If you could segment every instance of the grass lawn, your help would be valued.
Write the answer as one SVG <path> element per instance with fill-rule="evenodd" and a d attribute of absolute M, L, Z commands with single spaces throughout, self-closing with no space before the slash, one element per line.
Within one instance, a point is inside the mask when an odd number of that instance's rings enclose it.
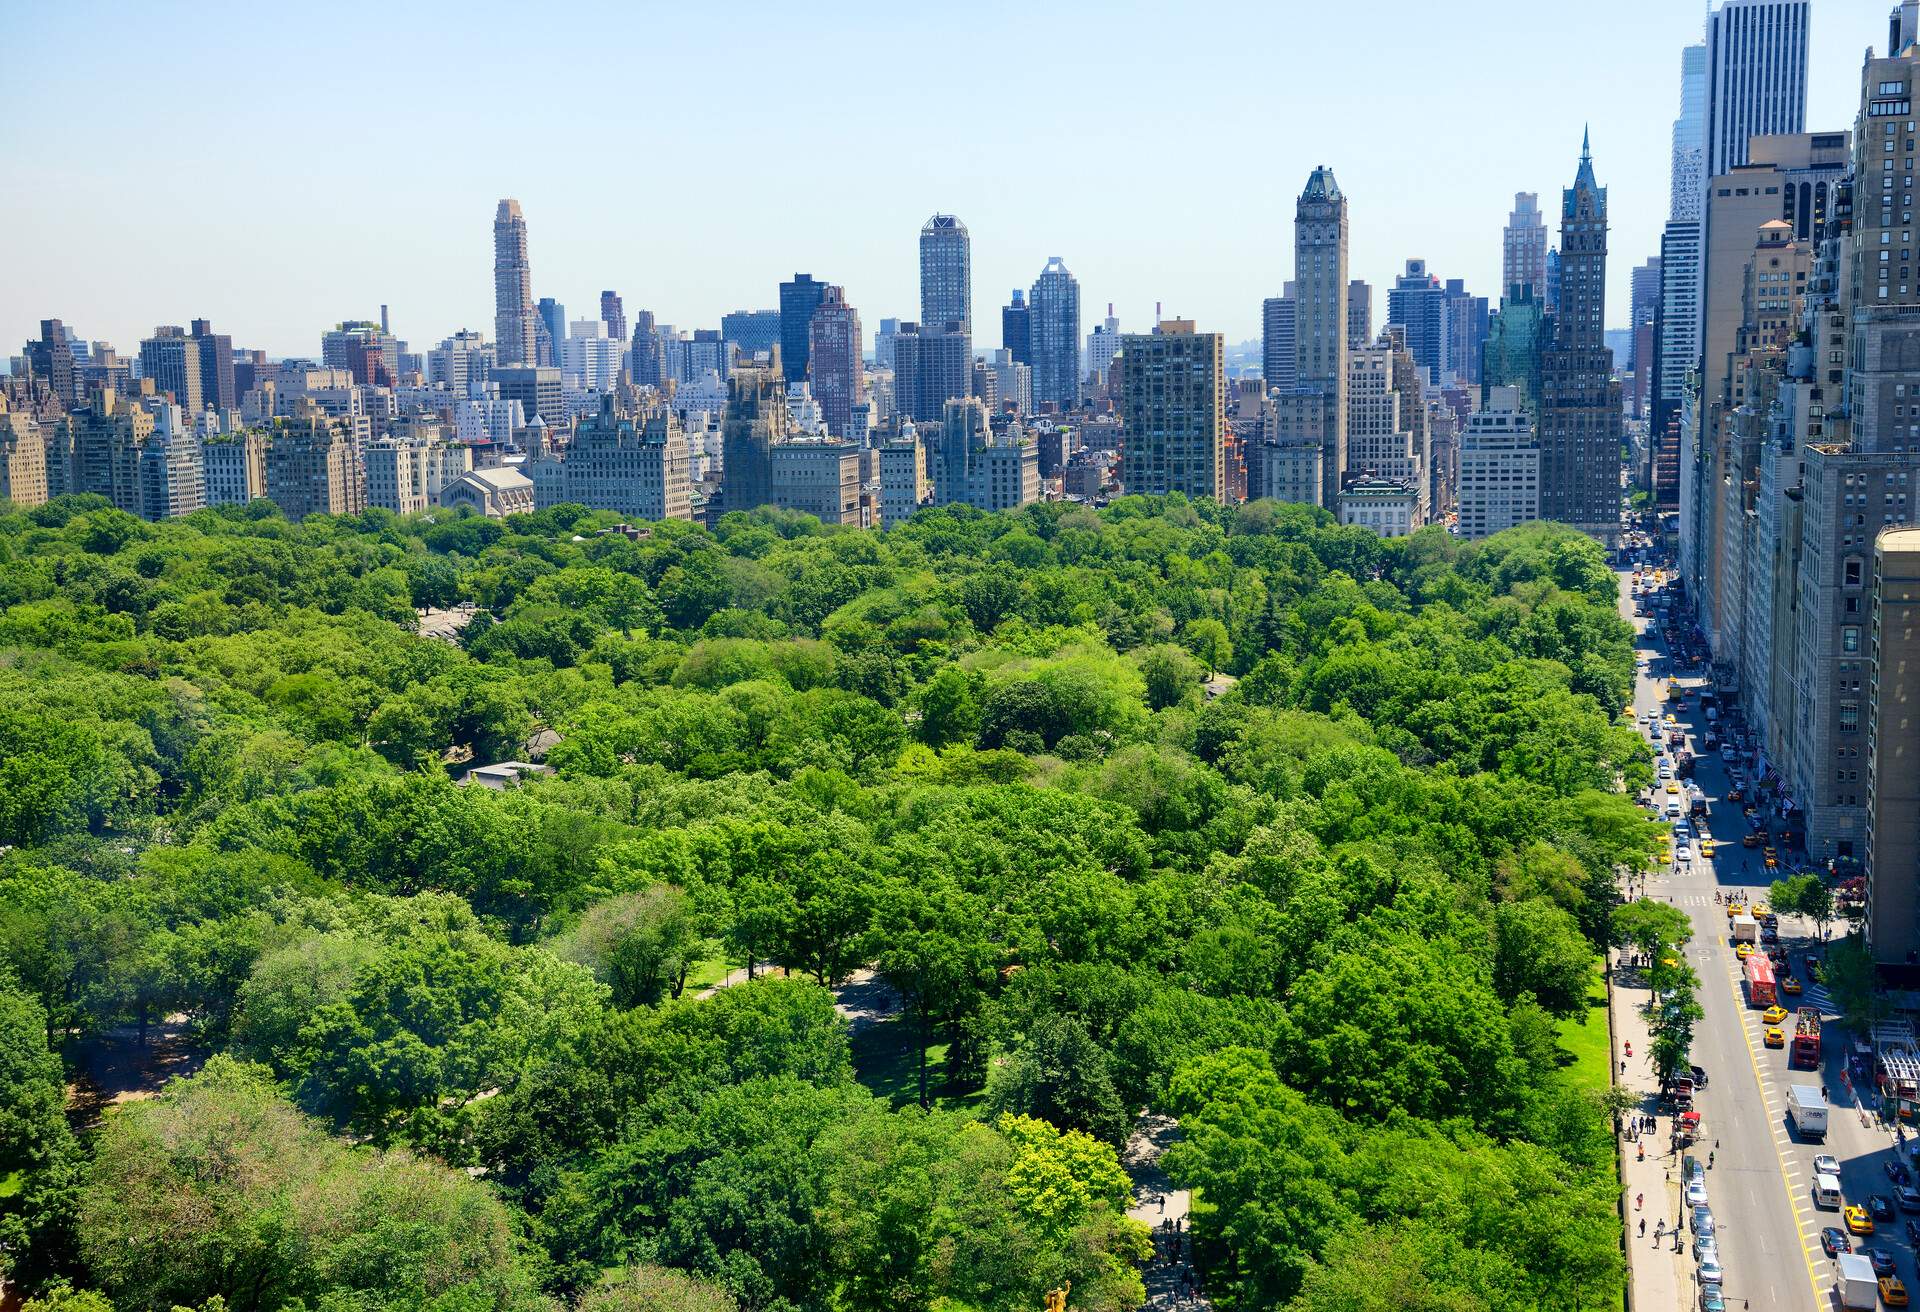
<path fill-rule="evenodd" d="M 1603 957 L 1597 956 L 1588 995 L 1588 1009 L 1584 1015 L 1561 1022 L 1558 1033 L 1564 1073 L 1579 1087 L 1603 1091 L 1609 1086 L 1612 1059 L 1609 1037 Z"/>
<path fill-rule="evenodd" d="M 913 1028 L 906 1019 L 897 1017 L 868 1027 L 852 1041 L 852 1056 L 857 1079 L 877 1096 L 888 1098 L 897 1106 L 918 1101 L 918 1081 Z M 945 1060 L 949 1044 L 941 1040 L 926 1047 L 929 1091 L 937 1108 L 959 1110 L 976 1107 L 984 1098 L 983 1090 L 974 1090 L 958 1094 L 943 1093 L 946 1082 Z"/>
<path fill-rule="evenodd" d="M 731 966 L 725 959 L 716 957 L 701 960 L 693 965 L 689 972 L 684 991 L 690 994 L 719 983 L 730 972 Z"/>

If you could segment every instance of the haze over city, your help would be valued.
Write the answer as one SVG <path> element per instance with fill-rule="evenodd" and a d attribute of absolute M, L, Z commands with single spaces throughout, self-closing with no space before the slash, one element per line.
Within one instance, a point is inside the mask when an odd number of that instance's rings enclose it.
<path fill-rule="evenodd" d="M 1236 342 L 1259 335 L 1260 302 L 1291 276 L 1293 200 L 1314 165 L 1331 165 L 1352 202 L 1352 275 L 1385 289 L 1410 256 L 1498 301 L 1499 230 L 1518 190 L 1538 192 L 1550 217 L 1590 122 L 1597 175 L 1611 199 L 1610 307 L 1625 309 L 1630 268 L 1659 249 L 1681 46 L 1699 39 L 1702 7 L 1682 0 L 1622 0 L 1599 7 L 1493 0 L 1461 6 L 1402 0 L 1359 6 L 1224 4 L 1179 12 L 1138 4 L 820 7 L 751 2 L 718 7 L 581 3 L 549 16 L 518 5 L 329 5 L 324 11 L 221 3 L 9 5 L 0 16 L 0 42 L 10 52 L 0 136 L 13 203 L 0 208 L 0 339 L 17 348 L 48 314 L 128 350 L 159 324 L 209 316 L 242 343 L 278 355 L 313 355 L 322 328 L 391 306 L 395 331 L 420 343 L 492 323 L 490 219 L 498 196 L 518 196 L 528 219 L 536 292 L 581 309 L 606 286 L 679 328 L 714 326 L 725 311 L 772 305 L 777 282 L 799 269 L 844 286 L 867 323 L 915 313 L 915 235 L 928 213 L 958 213 L 973 234 L 975 315 L 982 320 L 1058 254 L 1079 279 L 1091 322 L 1112 302 L 1125 328 L 1149 328 L 1156 303 Z M 1858 50 L 1883 19 L 1884 0 L 1824 0 L 1811 15 L 1808 129 L 1851 123 Z"/>

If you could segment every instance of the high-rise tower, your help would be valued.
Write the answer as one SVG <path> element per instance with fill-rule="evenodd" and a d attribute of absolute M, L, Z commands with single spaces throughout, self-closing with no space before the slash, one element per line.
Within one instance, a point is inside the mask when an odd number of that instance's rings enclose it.
<path fill-rule="evenodd" d="M 947 331 L 947 325 L 958 322 L 961 332 L 971 335 L 971 291 L 970 238 L 966 226 L 955 216 L 935 213 L 922 227 L 919 238 L 921 325 L 927 331 Z"/>
<path fill-rule="evenodd" d="M 624 345 L 627 339 L 628 327 L 622 299 L 618 292 L 613 290 L 603 290 L 600 299 L 600 318 L 605 328 L 607 337 Z"/>
<path fill-rule="evenodd" d="M 1515 286 L 1531 286 L 1535 295 L 1545 296 L 1548 232 L 1538 205 L 1538 193 L 1519 192 L 1515 194 L 1514 206 L 1503 234 L 1501 295 L 1506 297 Z"/>
<path fill-rule="evenodd" d="M 1032 288 L 1029 300 L 1030 345 L 1035 407 L 1052 402 L 1063 412 L 1073 409 L 1078 403 L 1080 374 L 1079 285 L 1058 256 L 1050 258 Z"/>
<path fill-rule="evenodd" d="M 1809 0 L 1725 0 L 1708 16 L 1706 28 L 1706 121 L 1703 183 L 1748 162 L 1749 141 L 1756 136 L 1795 134 L 1804 131 L 1807 88 Z"/>
<path fill-rule="evenodd" d="M 1623 420 L 1620 384 L 1613 379 L 1613 355 L 1604 342 L 1604 319 L 1607 246 L 1607 193 L 1597 182 L 1586 138 L 1574 184 L 1562 192 L 1560 296 L 1552 346 L 1542 355 L 1541 456 L 1541 518 L 1566 523 L 1610 542 L 1618 537 L 1620 500 L 1620 448 Z"/>
<path fill-rule="evenodd" d="M 797 273 L 792 280 L 781 283 L 779 300 L 781 361 L 784 381 L 790 383 L 805 380 L 808 374 L 812 317 L 822 298 L 827 284 L 815 280 L 810 273 Z"/>
<path fill-rule="evenodd" d="M 1325 413 L 1322 506 L 1335 508 L 1346 469 L 1346 378 L 1349 352 L 1348 249 L 1348 217 L 1346 201 L 1330 168 L 1323 165 L 1313 170 L 1296 206 L 1295 338 L 1297 383 L 1320 389 Z"/>
<path fill-rule="evenodd" d="M 843 288 L 831 284 L 825 288 L 810 325 L 810 370 L 813 396 L 817 399 L 828 430 L 834 437 L 844 438 L 850 435 L 853 406 L 865 400 L 862 333 L 857 310 L 847 302 Z"/>
<path fill-rule="evenodd" d="M 536 363 L 538 331 L 532 298 L 526 224 L 517 199 L 500 199 L 494 220 L 496 316 L 496 339 L 499 364 L 506 365 Z"/>

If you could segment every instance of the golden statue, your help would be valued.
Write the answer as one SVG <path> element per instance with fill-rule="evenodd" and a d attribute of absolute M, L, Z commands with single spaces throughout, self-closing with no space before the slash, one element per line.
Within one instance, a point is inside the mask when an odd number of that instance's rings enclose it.
<path fill-rule="evenodd" d="M 1067 1298 L 1072 1286 L 1069 1279 L 1062 1288 L 1050 1291 L 1044 1295 L 1045 1312 L 1067 1312 Z"/>

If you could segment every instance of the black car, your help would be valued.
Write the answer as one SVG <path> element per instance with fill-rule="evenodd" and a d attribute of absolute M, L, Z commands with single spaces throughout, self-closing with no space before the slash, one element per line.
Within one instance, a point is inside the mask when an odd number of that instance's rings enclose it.
<path fill-rule="evenodd" d="M 1875 1221 L 1880 1223 L 1891 1222 L 1895 1216 L 1895 1210 L 1893 1204 L 1883 1195 L 1876 1194 L 1869 1196 L 1866 1204 L 1869 1212 Z"/>
<path fill-rule="evenodd" d="M 1851 1253 L 1852 1247 L 1848 1235 L 1838 1227 L 1824 1227 L 1821 1233 L 1821 1245 L 1827 1256 L 1834 1257 L 1841 1253 Z"/>
<path fill-rule="evenodd" d="M 1910 1180 L 1910 1175 L 1906 1166 L 1897 1159 L 1890 1157 L 1884 1164 L 1884 1168 L 1890 1180 L 1897 1185 L 1909 1184 Z"/>
<path fill-rule="evenodd" d="M 1863 1253 L 1868 1259 L 1876 1276 L 1894 1274 L 1896 1270 L 1896 1262 L 1892 1253 L 1885 1249 L 1876 1246 L 1863 1249 Z"/>
<path fill-rule="evenodd" d="M 1896 1200 L 1902 1210 L 1911 1213 L 1920 1213 L 1920 1190 L 1910 1185 L 1902 1185 L 1896 1191 Z"/>

